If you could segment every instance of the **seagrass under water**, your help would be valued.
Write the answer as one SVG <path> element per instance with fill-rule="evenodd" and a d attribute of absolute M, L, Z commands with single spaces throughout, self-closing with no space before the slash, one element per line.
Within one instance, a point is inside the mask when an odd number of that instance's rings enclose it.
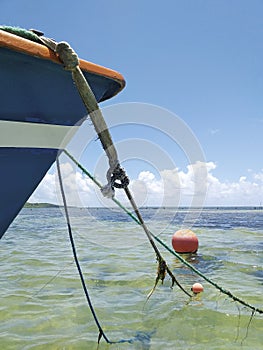
<path fill-rule="evenodd" d="M 251 313 L 244 308 L 238 309 L 237 304 L 232 302 L 203 282 L 205 293 L 190 301 L 178 288 L 170 289 L 170 280 L 166 280 L 163 286 L 159 286 L 149 301 L 145 304 L 146 297 L 153 284 L 156 266 L 155 257 L 139 227 L 117 209 L 113 210 L 102 209 L 70 209 L 80 260 L 93 303 L 103 325 L 111 339 L 136 337 L 133 344 L 108 345 L 101 343 L 99 349 L 261 349 L 263 338 L 262 317 L 255 315 L 248 328 Z M 65 222 L 60 209 L 24 209 L 1 242 L 1 321 L 0 332 L 2 349 L 96 349 L 97 331 L 85 300 L 73 261 L 65 227 Z M 263 280 L 262 257 L 263 212 L 259 210 L 205 210 L 196 223 L 194 230 L 198 234 L 200 245 L 198 254 L 190 259 L 193 264 L 210 277 L 258 307 L 262 306 L 262 286 Z M 186 214 L 186 210 L 166 209 L 143 209 L 143 215 L 147 220 L 150 229 L 169 243 L 173 232 L 179 228 Z M 173 257 L 167 257 L 168 263 L 181 283 L 190 290 L 192 283 L 201 281 Z"/>

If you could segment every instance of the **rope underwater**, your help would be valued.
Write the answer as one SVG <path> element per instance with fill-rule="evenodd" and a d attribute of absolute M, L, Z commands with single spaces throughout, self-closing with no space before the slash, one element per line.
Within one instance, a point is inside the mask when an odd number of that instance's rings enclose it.
<path fill-rule="evenodd" d="M 220 286 L 215 282 L 213 281 L 187 261 L 179 254 L 173 250 L 164 242 L 160 238 L 149 231 L 150 235 L 161 245 L 181 262 L 194 272 L 196 274 L 205 280 L 212 285 L 222 293 L 226 295 L 235 301 L 250 309 L 255 313 L 263 314 L 263 310 L 247 303 L 247 302 L 236 296 L 231 292 Z M 66 149 L 64 152 L 77 166 L 86 175 L 100 188 L 103 186 L 78 162 Z M 116 198 L 112 198 L 113 202 L 117 205 L 129 215 L 137 224 L 141 225 L 141 224 L 137 217 L 119 202 Z"/>

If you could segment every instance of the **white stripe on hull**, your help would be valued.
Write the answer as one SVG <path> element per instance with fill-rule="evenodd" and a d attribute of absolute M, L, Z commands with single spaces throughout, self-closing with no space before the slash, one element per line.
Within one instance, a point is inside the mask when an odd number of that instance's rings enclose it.
<path fill-rule="evenodd" d="M 37 148 L 41 148 L 64 149 L 67 144 L 78 130 L 78 126 L 70 126 L 58 125 L 35 123 L 26 122 L 8 121 L 0 120 L 0 147 L 10 147 Z"/>

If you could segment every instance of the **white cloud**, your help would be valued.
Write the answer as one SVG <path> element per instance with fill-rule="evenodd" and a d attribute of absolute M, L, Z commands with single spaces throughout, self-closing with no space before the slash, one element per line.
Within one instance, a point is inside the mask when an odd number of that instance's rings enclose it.
<path fill-rule="evenodd" d="M 263 184 L 263 168 L 261 173 L 254 174 L 254 177 L 255 181 L 256 181 L 260 183 L 262 182 Z"/>
<path fill-rule="evenodd" d="M 161 171 L 158 178 L 149 171 L 143 171 L 139 174 L 137 179 L 131 180 L 130 188 L 139 206 L 178 206 L 191 205 L 195 206 L 206 205 L 218 206 L 231 205 L 259 205 L 263 200 L 263 171 L 256 173 L 248 172 L 247 176 L 243 175 L 236 181 L 231 182 L 225 181 L 220 181 L 213 173 L 217 165 L 213 162 L 198 162 L 187 166 L 185 170 L 177 169 L 168 169 Z M 63 181 L 69 205 L 88 206 L 98 206 L 111 205 L 111 201 L 102 199 L 100 192 L 90 179 L 78 171 L 69 163 L 63 163 L 61 167 L 63 175 Z M 56 175 L 48 173 L 38 188 L 30 198 L 30 202 L 44 202 L 59 203 L 60 198 Z M 116 192 L 117 198 L 127 204 L 123 191 L 117 190 Z"/>
<path fill-rule="evenodd" d="M 55 190 L 55 175 L 48 172 L 38 187 L 32 195 L 29 200 L 29 202 L 42 202 L 53 203 L 57 203 L 57 198 Z"/>
<path fill-rule="evenodd" d="M 68 205 L 81 206 L 89 206 L 93 204 L 97 205 L 96 200 L 95 186 L 91 179 L 86 176 L 78 171 L 77 172 L 70 162 L 65 163 L 61 164 L 61 170 L 63 181 L 63 187 L 65 192 Z M 60 193 L 60 189 L 58 180 L 58 176 L 54 174 L 47 173 L 41 183 L 32 195 L 29 200 L 29 202 L 41 202 L 56 203 L 62 204 L 62 201 Z"/>

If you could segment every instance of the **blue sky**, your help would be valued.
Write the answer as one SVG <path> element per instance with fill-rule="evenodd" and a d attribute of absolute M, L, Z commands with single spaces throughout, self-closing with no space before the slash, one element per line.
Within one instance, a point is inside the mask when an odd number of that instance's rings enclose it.
<path fill-rule="evenodd" d="M 145 0 L 123 1 L 110 0 L 98 1 L 44 1 L 2 0 L 0 16 L 2 24 L 40 29 L 47 36 L 60 40 L 68 41 L 82 58 L 120 71 L 128 83 L 123 92 L 110 101 L 103 103 L 104 107 L 114 104 L 132 102 L 152 104 L 168 110 L 180 117 L 192 131 L 203 149 L 206 161 L 211 165 L 209 171 L 213 176 L 214 184 L 217 180 L 222 185 L 230 184 L 240 186 L 240 182 L 250 182 L 246 186 L 248 204 L 258 205 L 263 199 L 263 169 L 261 152 L 263 148 L 262 132 L 263 128 L 263 72 L 262 68 L 263 44 L 263 2 L 259 0 L 246 1 L 240 0 L 172 0 L 157 2 Z M 178 152 L 177 168 L 186 173 L 186 165 Z M 249 198 L 249 191 L 256 182 L 258 197 Z M 236 196 L 235 203 L 231 203 L 231 198 L 218 200 L 220 204 L 238 204 L 240 198 Z M 126 137 L 130 137 L 136 130 L 125 127 Z M 137 173 L 144 172 L 143 164 L 134 164 L 143 167 Z M 241 204 L 247 204 L 244 195 Z M 210 204 L 217 204 L 216 199 L 211 200 Z"/>

